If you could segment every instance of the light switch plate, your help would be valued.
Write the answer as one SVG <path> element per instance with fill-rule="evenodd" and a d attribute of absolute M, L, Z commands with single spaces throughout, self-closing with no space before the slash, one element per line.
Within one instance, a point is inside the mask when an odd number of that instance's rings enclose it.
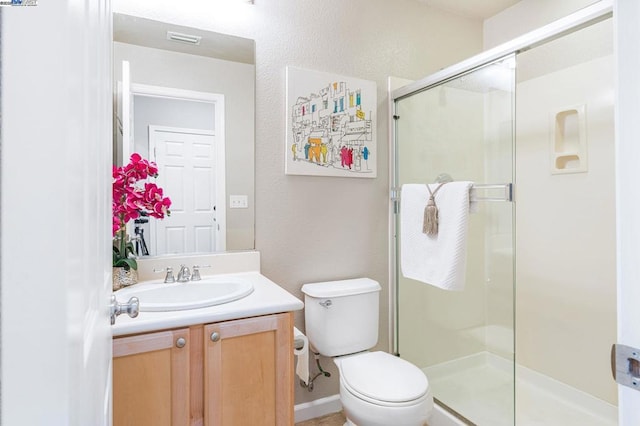
<path fill-rule="evenodd" d="M 244 208 L 248 208 L 248 196 L 244 195 L 230 195 L 230 208 L 233 209 Z"/>

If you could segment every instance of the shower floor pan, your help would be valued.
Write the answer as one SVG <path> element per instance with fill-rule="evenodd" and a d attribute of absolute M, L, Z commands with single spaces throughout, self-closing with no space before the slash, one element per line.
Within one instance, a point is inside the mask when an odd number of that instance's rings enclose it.
<path fill-rule="evenodd" d="M 435 397 L 450 408 L 479 426 L 513 426 L 513 409 L 514 405 L 512 364 L 507 360 L 486 352 L 476 354 L 423 369 L 427 375 Z M 524 367 L 517 366 L 517 381 L 516 426 L 617 426 L 617 407 Z"/>

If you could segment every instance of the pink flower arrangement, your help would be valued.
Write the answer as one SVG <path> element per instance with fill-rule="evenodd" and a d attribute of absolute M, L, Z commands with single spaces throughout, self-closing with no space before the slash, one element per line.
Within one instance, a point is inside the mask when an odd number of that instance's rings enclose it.
<path fill-rule="evenodd" d="M 112 231 L 116 241 L 113 248 L 113 266 L 137 269 L 137 262 L 130 256 L 133 252 L 133 244 L 127 241 L 126 228 L 127 223 L 142 216 L 148 216 L 160 219 L 170 215 L 171 200 L 163 195 L 163 190 L 154 183 L 146 182 L 141 182 L 150 177 L 157 177 L 158 169 L 156 164 L 143 159 L 139 154 L 135 153 L 131 155 L 130 161 L 127 165 L 120 167 L 113 166 L 113 199 L 112 203 L 113 221 Z"/>

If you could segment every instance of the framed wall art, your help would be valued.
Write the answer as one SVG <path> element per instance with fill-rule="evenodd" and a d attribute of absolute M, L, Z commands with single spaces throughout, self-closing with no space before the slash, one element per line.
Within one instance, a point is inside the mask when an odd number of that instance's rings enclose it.
<path fill-rule="evenodd" d="M 286 67 L 286 127 L 285 173 L 289 175 L 303 175 L 374 178 L 377 176 L 376 164 L 377 160 L 376 131 L 376 82 L 327 73 L 292 67 Z"/>

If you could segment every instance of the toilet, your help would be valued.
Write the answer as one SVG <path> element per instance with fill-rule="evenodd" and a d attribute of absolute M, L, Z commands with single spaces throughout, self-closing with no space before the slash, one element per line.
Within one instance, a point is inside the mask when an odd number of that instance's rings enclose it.
<path fill-rule="evenodd" d="M 379 283 L 369 278 L 355 279 L 306 284 L 301 287 L 305 297 L 306 334 L 313 350 L 327 357 L 332 357 L 339 370 L 340 378 L 340 398 L 347 420 L 345 425 L 368 426 L 424 426 L 433 409 L 433 398 L 426 375 L 416 366 L 400 358 L 382 351 L 370 352 L 378 340 Z"/>

